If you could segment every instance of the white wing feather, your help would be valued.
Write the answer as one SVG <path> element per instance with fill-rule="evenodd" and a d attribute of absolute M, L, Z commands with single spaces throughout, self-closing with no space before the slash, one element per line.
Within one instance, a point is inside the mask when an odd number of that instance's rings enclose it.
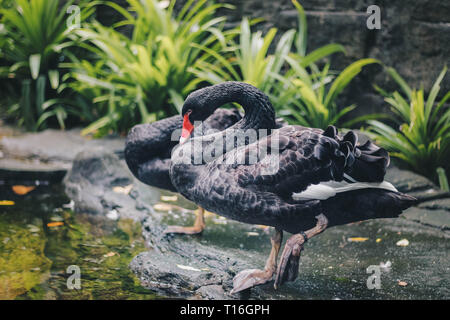
<path fill-rule="evenodd" d="M 348 192 L 348 191 L 372 188 L 384 189 L 390 191 L 397 192 L 397 189 L 390 183 L 386 181 L 379 183 L 361 182 L 349 183 L 345 181 L 338 182 L 336 181 L 328 181 L 326 182 L 321 182 L 320 184 L 312 185 L 308 186 L 308 188 L 300 193 L 293 193 L 292 198 L 295 200 L 325 200 L 329 198 L 334 197 L 337 193 Z"/>

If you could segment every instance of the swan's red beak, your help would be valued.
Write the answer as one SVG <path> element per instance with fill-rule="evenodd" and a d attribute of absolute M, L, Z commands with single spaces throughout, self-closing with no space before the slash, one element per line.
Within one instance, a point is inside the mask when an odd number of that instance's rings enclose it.
<path fill-rule="evenodd" d="M 179 143 L 182 144 L 188 139 L 190 135 L 194 128 L 194 127 L 190 121 L 189 118 L 190 112 L 184 115 L 184 117 L 181 135 Z"/>

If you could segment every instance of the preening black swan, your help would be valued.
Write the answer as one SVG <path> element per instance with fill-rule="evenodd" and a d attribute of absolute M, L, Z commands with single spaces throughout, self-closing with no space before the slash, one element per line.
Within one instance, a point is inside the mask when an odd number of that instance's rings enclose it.
<path fill-rule="evenodd" d="M 414 204 L 415 199 L 399 192 L 390 183 L 383 181 L 389 161 L 389 153 L 370 142 L 360 145 L 355 133 L 351 131 L 341 138 L 334 126 L 327 127 L 326 131 L 298 126 L 287 126 L 275 130 L 274 110 L 267 96 L 251 85 L 237 82 L 226 82 L 192 92 L 186 99 L 182 111 L 185 134 L 181 142 L 173 151 L 170 172 L 172 183 L 182 195 L 206 209 L 232 219 L 247 223 L 268 225 L 275 228 L 275 233 L 271 240 L 272 249 L 264 270 L 242 270 L 233 280 L 234 286 L 233 293 L 270 281 L 276 271 L 274 288 L 286 281 L 293 281 L 297 278 L 300 253 L 306 241 L 329 227 L 367 219 L 396 217 L 405 209 Z M 229 128 L 214 134 L 187 138 L 195 120 L 203 120 L 217 108 L 228 102 L 238 102 L 245 110 L 244 118 Z M 281 246 L 283 230 L 294 234 L 286 243 L 277 268 L 276 260 Z M 256 141 L 252 140 L 249 129 L 256 129 Z M 236 132 L 244 132 L 245 139 L 236 139 Z M 259 129 L 272 129 L 266 137 Z"/>
<path fill-rule="evenodd" d="M 145 184 L 172 191 L 177 192 L 170 179 L 169 173 L 170 163 L 170 158 L 173 147 L 178 143 L 178 139 L 172 139 L 175 132 L 182 129 L 183 119 L 180 115 L 177 115 L 148 124 L 140 124 L 133 127 L 127 135 L 125 146 L 125 159 L 128 166 L 135 177 Z M 242 118 L 239 112 L 236 108 L 228 109 L 216 109 L 193 134 L 198 132 L 202 135 L 210 130 L 222 130 L 234 124 Z M 203 208 L 199 208 L 196 212 L 196 217 L 194 225 L 190 227 L 174 226 L 169 226 L 166 230 L 167 233 L 175 233 L 194 234 L 202 232 L 205 226 L 204 219 L 204 212 Z"/>

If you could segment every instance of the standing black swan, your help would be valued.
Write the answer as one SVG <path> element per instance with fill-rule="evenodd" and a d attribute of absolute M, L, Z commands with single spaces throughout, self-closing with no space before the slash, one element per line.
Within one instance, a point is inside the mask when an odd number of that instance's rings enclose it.
<path fill-rule="evenodd" d="M 171 152 L 173 148 L 179 141 L 172 139 L 173 133 L 182 128 L 183 120 L 179 114 L 159 121 L 148 124 L 140 124 L 133 127 L 127 135 L 125 146 L 125 159 L 127 164 L 133 175 L 145 184 L 172 191 L 177 192 L 170 179 L 169 173 Z M 229 109 L 222 109 L 215 110 L 198 129 L 203 134 L 212 129 L 218 131 L 222 130 L 234 124 L 242 118 L 237 108 Z M 204 218 L 204 212 L 203 208 L 199 208 L 196 212 L 196 217 L 194 225 L 190 227 L 174 226 L 170 226 L 166 229 L 166 233 L 173 233 L 194 234 L 201 233 L 205 227 Z"/>
<path fill-rule="evenodd" d="M 271 129 L 275 127 L 274 110 L 267 96 L 251 85 L 238 82 L 227 82 L 195 91 L 188 96 L 182 109 L 184 132 L 190 132 L 194 121 L 203 120 L 223 104 L 233 102 L 241 104 L 245 111 L 244 118 L 231 127 L 221 132 L 189 138 L 185 134 L 180 143 L 172 152 L 170 174 L 173 184 L 181 194 L 206 209 L 241 222 L 267 225 L 275 228 L 275 233 L 271 240 L 272 249 L 264 270 L 242 270 L 233 280 L 234 287 L 232 293 L 270 281 L 276 271 L 274 288 L 287 281 L 293 281 L 297 278 L 300 253 L 306 241 L 329 227 L 368 219 L 397 217 L 402 211 L 414 204 L 415 199 L 399 192 L 389 183 L 383 180 L 389 161 L 389 154 L 369 141 L 362 145 L 358 144 L 356 134 L 351 131 L 341 138 L 335 127 L 329 126 L 326 131 L 298 126 L 287 126 L 273 131 L 267 136 L 257 130 L 255 143 L 250 138 L 236 139 L 236 132 L 245 132 L 244 137 L 252 129 Z M 278 267 L 276 261 L 282 242 L 283 230 L 294 234 L 286 243 Z M 250 155 L 258 155 L 257 160 L 252 162 Z M 214 157 L 208 161 L 206 155 L 213 153 Z"/>

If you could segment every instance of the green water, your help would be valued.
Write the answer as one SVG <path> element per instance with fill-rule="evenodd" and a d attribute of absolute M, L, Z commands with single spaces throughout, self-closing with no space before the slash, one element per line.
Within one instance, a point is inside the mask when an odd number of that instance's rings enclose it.
<path fill-rule="evenodd" d="M 151 292 L 141 287 L 137 279 L 128 268 L 128 264 L 135 255 L 146 250 L 142 236 L 140 224 L 129 220 L 112 221 L 104 218 L 88 216 L 80 214 L 75 215 L 67 204 L 71 201 L 63 194 L 61 186 L 40 187 L 23 196 L 19 196 L 13 193 L 10 187 L 0 187 L 0 200 L 14 200 L 14 205 L 0 205 L 0 299 L 153 299 L 158 297 Z M 67 282 L 72 273 L 66 271 L 69 265 L 77 265 L 80 269 L 81 289 L 68 289 Z"/>

